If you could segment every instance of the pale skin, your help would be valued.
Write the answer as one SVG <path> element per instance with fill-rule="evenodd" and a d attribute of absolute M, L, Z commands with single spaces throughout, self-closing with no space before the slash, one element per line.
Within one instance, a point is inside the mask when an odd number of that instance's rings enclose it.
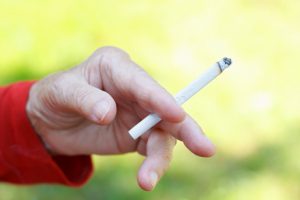
<path fill-rule="evenodd" d="M 31 89 L 26 109 L 29 118 L 34 128 L 42 139 L 50 154 L 63 155 L 88 155 L 95 154 L 99 155 L 120 154 L 131 152 L 137 152 L 146 157 L 137 174 L 137 180 L 140 187 L 147 191 L 153 190 L 157 183 L 169 167 L 176 140 L 181 140 L 190 151 L 198 156 L 209 157 L 213 155 L 215 151 L 213 144 L 206 137 L 198 124 L 177 104 L 172 96 L 129 57 L 127 53 L 115 47 L 103 47 L 95 51 L 87 60 L 71 69 L 51 75 L 35 83 Z M 138 139 L 133 141 L 127 131 L 148 114 L 155 112 L 164 120 Z"/>

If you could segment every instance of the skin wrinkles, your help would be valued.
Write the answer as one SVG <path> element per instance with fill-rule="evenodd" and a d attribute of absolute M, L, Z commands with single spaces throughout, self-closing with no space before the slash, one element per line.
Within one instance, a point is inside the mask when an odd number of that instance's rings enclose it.
<path fill-rule="evenodd" d="M 140 67 L 130 59 L 129 55 L 121 49 L 113 47 L 98 48 L 87 60 L 71 69 L 53 74 L 35 83 L 31 89 L 26 108 L 28 117 L 37 133 L 42 139 L 51 155 L 88 155 L 95 154 L 99 155 L 120 154 L 136 152 L 146 157 L 137 174 L 138 185 L 144 190 L 151 191 L 168 168 L 172 158 L 172 153 L 177 139 L 182 140 L 188 149 L 198 156 L 210 156 L 214 154 L 214 147 L 203 134 L 199 126 L 191 117 L 187 115 L 170 94 L 152 78 Z M 155 112 L 164 120 L 138 140 L 133 140 L 127 131 L 150 112 Z"/>

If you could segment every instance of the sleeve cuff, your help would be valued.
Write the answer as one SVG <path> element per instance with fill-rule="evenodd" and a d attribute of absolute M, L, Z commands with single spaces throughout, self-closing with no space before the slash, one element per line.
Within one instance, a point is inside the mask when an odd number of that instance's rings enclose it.
<path fill-rule="evenodd" d="M 80 186 L 87 182 L 93 171 L 92 161 L 90 156 L 50 156 L 32 127 L 26 113 L 25 109 L 29 94 L 29 91 L 34 82 L 23 82 L 11 85 L 0 92 L 0 175 L 0 179 L 6 181 L 21 184 L 50 183 L 56 183 L 71 186 Z"/>

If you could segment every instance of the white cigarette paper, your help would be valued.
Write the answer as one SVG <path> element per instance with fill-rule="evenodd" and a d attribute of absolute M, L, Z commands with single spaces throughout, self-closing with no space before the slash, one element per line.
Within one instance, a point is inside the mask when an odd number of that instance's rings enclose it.
<path fill-rule="evenodd" d="M 175 99 L 178 104 L 181 105 L 184 103 L 203 88 L 220 74 L 227 68 L 232 64 L 231 59 L 227 58 L 224 58 L 218 62 L 214 64 L 210 67 L 199 77 L 185 88 L 179 92 L 175 95 Z M 161 121 L 161 119 L 158 115 L 153 113 L 154 114 L 151 114 L 146 117 L 132 128 L 129 131 L 129 133 L 133 139 L 136 139 L 146 132 L 154 126 L 159 122 Z"/>

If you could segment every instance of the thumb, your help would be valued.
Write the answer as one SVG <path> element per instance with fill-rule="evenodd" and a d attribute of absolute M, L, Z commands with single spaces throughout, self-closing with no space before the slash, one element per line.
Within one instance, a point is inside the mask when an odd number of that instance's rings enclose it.
<path fill-rule="evenodd" d="M 76 112 L 82 116 L 96 123 L 104 125 L 110 123 L 114 118 L 116 114 L 116 105 L 114 99 L 106 92 L 92 86 L 87 83 L 76 83 L 76 86 L 72 85 L 72 87 L 77 89 L 68 89 L 64 97 L 64 101 L 67 107 Z"/>

